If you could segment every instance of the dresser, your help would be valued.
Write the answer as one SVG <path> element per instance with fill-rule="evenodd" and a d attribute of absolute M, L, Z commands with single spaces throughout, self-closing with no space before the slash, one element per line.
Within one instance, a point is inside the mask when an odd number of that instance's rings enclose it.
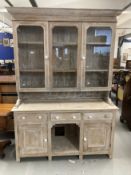
<path fill-rule="evenodd" d="M 81 159 L 86 155 L 107 154 L 111 159 L 113 154 L 113 146 L 115 122 L 115 117 L 117 112 L 117 108 L 108 97 L 112 82 L 112 73 L 114 45 L 116 21 L 116 17 L 122 11 L 114 10 L 98 10 L 78 9 L 22 8 L 14 8 L 12 7 L 7 9 L 12 16 L 15 54 L 16 80 L 17 84 L 18 100 L 15 107 L 13 108 L 15 120 L 16 161 L 20 161 L 20 158 L 27 157 L 37 157 L 46 156 L 51 160 L 53 156 L 62 156 L 77 155 Z"/>

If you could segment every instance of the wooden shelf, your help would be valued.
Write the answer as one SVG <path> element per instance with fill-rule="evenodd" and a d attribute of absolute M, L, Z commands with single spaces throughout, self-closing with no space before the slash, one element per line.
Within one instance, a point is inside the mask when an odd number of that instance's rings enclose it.
<path fill-rule="evenodd" d="M 70 43 L 63 42 L 59 42 L 57 43 L 53 43 L 53 47 L 58 47 L 71 46 L 71 47 L 74 46 L 72 47 L 77 46 L 78 43 L 74 42 L 68 42 Z"/>
<path fill-rule="evenodd" d="M 107 46 L 107 47 L 111 46 L 111 44 L 101 43 L 93 42 L 89 42 L 85 44 L 88 46 L 88 45 L 97 46 L 104 46 L 102 47 Z"/>
<path fill-rule="evenodd" d="M 41 71 L 41 73 L 45 71 L 42 69 L 22 69 L 24 70 L 20 70 L 20 72 L 24 72 L 35 73 L 40 73 Z"/>
<path fill-rule="evenodd" d="M 77 146 L 70 141 L 69 139 L 64 136 L 53 136 L 52 141 L 52 146 L 53 144 L 52 148 L 52 152 L 55 154 L 63 153 L 61 154 L 66 153 L 70 154 L 69 153 L 69 152 L 72 153 L 70 152 L 75 153 L 79 153 L 79 151 L 77 147 L 79 146 L 77 144 Z"/>
<path fill-rule="evenodd" d="M 61 72 L 66 73 L 74 73 L 78 71 L 76 70 L 54 70 L 53 73 L 63 73 Z"/>
<path fill-rule="evenodd" d="M 23 45 L 44 45 L 44 40 L 43 42 L 41 41 L 21 41 L 23 42 L 19 42 L 18 44 Z"/>
<path fill-rule="evenodd" d="M 110 70 L 106 69 L 86 69 L 86 72 L 108 72 Z"/>

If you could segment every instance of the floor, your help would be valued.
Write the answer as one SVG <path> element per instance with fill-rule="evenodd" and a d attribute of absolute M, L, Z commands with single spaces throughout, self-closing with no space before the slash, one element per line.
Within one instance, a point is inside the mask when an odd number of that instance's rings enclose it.
<path fill-rule="evenodd" d="M 15 161 L 15 153 L 14 146 L 8 147 L 6 150 L 7 156 L 2 160 L 0 160 L 0 175 L 74 175 L 127 175 L 131 175 L 131 133 L 126 126 L 120 123 L 119 120 L 119 114 L 116 123 L 115 141 L 114 150 L 114 157 L 111 161 L 107 156 L 86 156 L 83 161 L 81 161 L 76 157 L 68 157 L 54 158 L 53 161 L 48 161 L 48 160 L 44 158 L 26 159 L 22 160 L 20 164 Z"/>

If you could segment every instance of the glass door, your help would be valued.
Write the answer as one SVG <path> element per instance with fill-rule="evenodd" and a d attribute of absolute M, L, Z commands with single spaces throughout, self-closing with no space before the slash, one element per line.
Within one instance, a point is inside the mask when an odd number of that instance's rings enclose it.
<path fill-rule="evenodd" d="M 52 87 L 55 88 L 68 88 L 66 89 L 73 88 L 77 88 L 77 84 L 78 76 L 77 78 L 78 73 L 77 69 L 78 65 L 78 53 L 79 55 L 78 48 L 78 32 L 79 34 L 78 26 L 72 26 L 67 24 L 63 25 L 59 24 L 54 24 L 54 25 L 51 30 L 52 34 L 52 47 L 51 49 L 52 53 L 51 58 L 52 56 Z"/>
<path fill-rule="evenodd" d="M 18 50 L 19 64 L 20 88 L 44 88 L 45 86 L 45 78 L 44 51 L 45 47 L 44 46 L 44 28 L 41 26 L 25 25 L 21 25 L 17 28 L 18 46 Z"/>
<path fill-rule="evenodd" d="M 110 61 L 110 57 L 112 38 L 112 30 L 110 27 L 96 26 L 92 26 L 87 28 L 86 27 L 85 52 L 85 56 L 86 54 L 85 61 L 85 82 L 85 87 L 89 87 L 94 88 L 99 87 L 103 88 L 104 87 L 108 87 L 108 82 Z"/>

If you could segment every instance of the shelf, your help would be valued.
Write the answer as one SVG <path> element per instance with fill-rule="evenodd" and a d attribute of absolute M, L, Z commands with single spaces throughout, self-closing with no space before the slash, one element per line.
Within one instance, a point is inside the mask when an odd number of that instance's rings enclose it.
<path fill-rule="evenodd" d="M 44 45 L 44 42 L 40 41 L 21 41 L 23 42 L 19 42 L 18 44 L 23 45 Z"/>
<path fill-rule="evenodd" d="M 75 154 L 79 153 L 79 151 L 76 145 L 72 143 L 69 139 L 64 136 L 54 136 L 52 140 L 52 146 L 53 144 L 52 151 L 52 152 L 58 154 L 62 152 L 63 153 L 77 153 Z"/>
<path fill-rule="evenodd" d="M 110 47 L 111 45 L 112 44 L 101 43 L 93 42 L 89 42 L 85 44 L 88 46 L 88 45 L 95 46 L 103 46 L 104 47 L 105 46 Z"/>
<path fill-rule="evenodd" d="M 77 70 L 53 70 L 53 73 L 73 73 L 77 72 Z"/>
<path fill-rule="evenodd" d="M 86 69 L 86 72 L 108 72 L 110 70 L 106 69 Z"/>
<path fill-rule="evenodd" d="M 27 72 L 36 73 L 39 72 L 37 73 L 44 72 L 44 70 L 42 69 L 22 69 L 24 70 L 20 70 L 20 72 Z"/>
<path fill-rule="evenodd" d="M 71 46 L 72 47 L 77 46 L 78 43 L 74 42 L 68 42 L 70 43 L 63 42 L 59 42 L 57 43 L 53 43 L 53 47 L 58 47 Z"/>

